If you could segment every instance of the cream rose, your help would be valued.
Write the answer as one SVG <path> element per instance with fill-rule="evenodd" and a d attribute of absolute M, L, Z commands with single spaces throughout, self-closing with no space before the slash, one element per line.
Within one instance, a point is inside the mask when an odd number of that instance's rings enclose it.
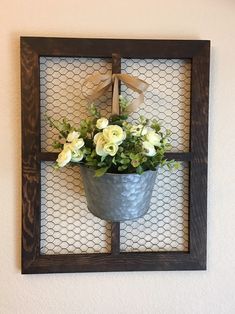
<path fill-rule="evenodd" d="M 82 160 L 84 156 L 84 153 L 80 150 L 79 150 L 74 154 L 72 154 L 72 156 L 71 161 L 74 162 L 78 162 Z"/>
<path fill-rule="evenodd" d="M 101 137 L 100 135 L 99 137 L 96 144 L 96 151 L 97 155 L 104 157 L 108 155 L 109 154 L 105 151 L 104 150 L 104 146 L 106 143 L 106 142 L 103 135 L 101 133 Z"/>
<path fill-rule="evenodd" d="M 126 134 L 125 133 L 121 127 L 117 125 L 111 125 L 109 126 L 103 130 L 103 135 L 106 141 L 106 142 L 110 143 L 114 143 L 120 145 L 125 138 Z"/>
<path fill-rule="evenodd" d="M 146 135 L 148 131 L 147 128 L 142 125 L 133 125 L 130 130 L 130 131 L 133 136 L 137 136 L 138 137 L 142 135 Z"/>
<path fill-rule="evenodd" d="M 67 137 L 67 141 L 70 142 L 71 142 L 75 139 L 78 139 L 80 135 L 80 133 L 75 131 L 71 132 L 70 132 Z"/>
<path fill-rule="evenodd" d="M 107 143 L 103 146 L 105 147 L 103 148 L 106 153 L 111 156 L 113 156 L 117 153 L 118 149 L 118 145 L 114 143 Z"/>
<path fill-rule="evenodd" d="M 83 139 L 82 138 L 76 139 L 76 138 L 70 143 L 65 143 L 64 145 L 64 149 L 68 149 L 72 151 L 74 153 L 76 153 L 79 149 L 83 147 L 84 145 L 85 144 Z"/>
<path fill-rule="evenodd" d="M 70 162 L 72 155 L 72 154 L 71 150 L 67 148 L 68 149 L 63 149 L 61 153 L 59 154 L 57 159 L 56 161 L 59 167 L 63 167 Z"/>
<path fill-rule="evenodd" d="M 161 136 L 154 131 L 149 131 L 146 135 L 146 137 L 147 141 L 151 143 L 151 144 L 155 146 L 159 146 L 161 145 L 160 140 L 161 142 Z"/>
<path fill-rule="evenodd" d="M 144 141 L 142 145 L 143 145 L 144 153 L 146 156 L 150 156 L 150 157 L 155 155 L 156 153 L 156 149 L 155 151 L 154 145 L 147 141 Z"/>
<path fill-rule="evenodd" d="M 103 137 L 103 133 L 102 132 L 98 132 L 100 133 L 95 134 L 94 139 L 93 139 L 95 144 L 97 144 L 98 140 L 102 135 Z"/>
<path fill-rule="evenodd" d="M 96 127 L 99 129 L 103 129 L 107 127 L 109 122 L 108 123 L 108 119 L 107 119 L 103 117 L 103 118 L 98 119 L 96 123 Z"/>

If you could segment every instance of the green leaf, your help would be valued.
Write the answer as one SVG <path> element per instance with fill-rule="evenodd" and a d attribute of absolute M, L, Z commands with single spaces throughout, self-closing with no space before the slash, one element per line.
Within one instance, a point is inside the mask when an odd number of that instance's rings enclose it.
<path fill-rule="evenodd" d="M 124 165 L 125 164 L 126 164 L 130 163 L 130 159 L 126 158 L 123 159 L 122 160 L 121 158 L 120 163 Z"/>
<path fill-rule="evenodd" d="M 100 118 L 101 114 L 100 116 L 100 112 L 94 104 L 93 102 L 90 106 L 89 111 L 92 116 L 96 118 Z"/>
<path fill-rule="evenodd" d="M 118 167 L 118 171 L 122 172 L 122 171 L 127 169 L 129 167 L 127 165 L 123 165 Z"/>
<path fill-rule="evenodd" d="M 53 148 L 56 149 L 62 149 L 63 148 L 63 144 L 56 140 L 55 140 L 52 145 Z"/>
<path fill-rule="evenodd" d="M 122 157 L 120 158 L 126 158 L 126 155 L 122 152 L 120 156 Z"/>
<path fill-rule="evenodd" d="M 121 109 L 121 112 L 124 113 L 125 113 L 126 110 L 129 105 L 129 101 L 121 95 L 119 97 L 119 105 Z"/>
<path fill-rule="evenodd" d="M 59 170 L 60 168 L 57 162 L 56 162 L 53 167 L 55 171 L 56 170 Z"/>
<path fill-rule="evenodd" d="M 107 156 L 102 156 L 101 158 L 101 162 L 103 162 Z"/>
<path fill-rule="evenodd" d="M 132 153 L 131 152 L 129 156 L 132 160 L 135 159 L 136 159 L 136 155 Z"/>
<path fill-rule="evenodd" d="M 143 166 L 138 166 L 136 169 L 137 174 L 142 174 L 144 171 L 142 167 Z"/>
<path fill-rule="evenodd" d="M 152 130 L 153 129 L 158 133 L 160 131 L 161 127 L 159 123 L 158 123 L 156 119 L 153 119 L 151 126 Z"/>
<path fill-rule="evenodd" d="M 175 162 L 174 165 L 174 169 L 176 170 L 180 169 L 181 165 L 181 163 L 179 162 Z"/>
<path fill-rule="evenodd" d="M 105 174 L 107 171 L 109 167 L 103 167 L 101 168 L 100 168 L 96 170 L 95 171 L 95 177 L 99 177 Z"/>

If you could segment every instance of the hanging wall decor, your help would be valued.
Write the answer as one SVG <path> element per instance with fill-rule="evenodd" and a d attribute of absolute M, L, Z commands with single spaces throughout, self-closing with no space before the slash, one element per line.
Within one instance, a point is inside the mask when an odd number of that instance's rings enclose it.
<path fill-rule="evenodd" d="M 22 273 L 160 270 L 206 270 L 206 235 L 208 112 L 209 64 L 210 42 L 203 40 L 131 40 L 21 37 L 22 134 Z"/>

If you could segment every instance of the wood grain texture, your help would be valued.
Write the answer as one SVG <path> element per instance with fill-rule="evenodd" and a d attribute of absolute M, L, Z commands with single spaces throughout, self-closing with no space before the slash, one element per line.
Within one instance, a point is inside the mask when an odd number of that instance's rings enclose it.
<path fill-rule="evenodd" d="M 120 251 L 120 223 L 118 222 L 114 222 L 112 223 L 111 236 L 111 249 L 112 255 L 119 255 Z"/>
<path fill-rule="evenodd" d="M 88 272 L 133 271 L 150 271 L 157 270 L 162 271 L 166 270 L 170 271 L 181 270 L 202 270 L 201 266 L 189 253 L 181 252 L 151 252 L 147 253 L 120 253 L 119 255 L 105 254 L 85 254 L 73 255 L 69 254 L 63 255 L 42 255 L 30 265 L 30 266 L 25 272 L 26 274 L 35 273 L 53 273 L 57 272 L 61 273 L 68 272 Z"/>
<path fill-rule="evenodd" d="M 39 255 L 40 223 L 40 159 L 37 157 L 40 150 L 40 125 L 39 118 L 40 114 L 39 97 L 39 91 L 38 56 L 25 41 L 21 41 L 21 64 L 22 116 L 22 270 L 23 272 L 29 267 L 32 262 L 36 260 Z"/>
<path fill-rule="evenodd" d="M 190 166 L 190 253 L 196 258 L 204 270 L 206 267 L 207 227 L 207 170 L 208 148 L 208 113 L 209 91 L 209 71 L 210 49 L 210 43 L 206 42 L 192 59 L 192 73 L 191 108 L 191 128 L 190 149 L 194 157 Z"/>
<path fill-rule="evenodd" d="M 166 153 L 165 156 L 168 159 L 174 159 L 178 161 L 192 161 L 193 159 L 193 154 L 190 152 L 180 153 L 182 152 L 168 152 L 170 153 Z M 57 159 L 58 155 L 58 153 L 54 152 L 42 152 L 38 154 L 41 161 L 54 161 Z"/>
<path fill-rule="evenodd" d="M 114 222 L 112 223 L 111 238 L 111 249 L 112 255 L 118 255 L 120 252 L 120 223 L 118 222 Z M 117 74 L 121 73 L 121 59 L 120 54 L 116 53 L 112 53 L 112 72 L 113 74 Z M 119 95 L 120 93 L 120 80 L 119 82 Z"/>
<path fill-rule="evenodd" d="M 210 41 L 196 40 L 133 40 L 52 38 L 31 37 L 22 37 L 21 42 L 21 74 L 22 96 L 22 201 L 22 273 L 78 272 L 111 271 L 183 270 L 199 270 L 206 269 L 206 214 L 207 192 L 207 149 L 209 66 L 209 59 Z M 120 228 L 119 223 L 112 223 L 112 249 L 110 254 L 40 255 L 40 161 L 54 161 L 57 157 L 57 153 L 41 152 L 40 145 L 40 129 L 39 60 L 39 56 L 109 57 L 113 58 L 113 71 L 119 71 L 121 58 L 151 58 L 155 59 L 164 58 L 191 59 L 192 65 L 191 106 L 190 152 L 182 153 L 167 153 L 165 157 L 190 162 L 190 247 L 189 252 L 159 252 L 137 253 L 120 253 Z"/>
<path fill-rule="evenodd" d="M 183 58 L 181 59 L 192 58 L 197 53 L 200 48 L 204 46 L 205 42 L 210 42 L 203 40 L 167 40 L 123 39 L 90 39 L 82 38 L 83 39 L 72 38 L 25 37 L 23 37 L 24 41 L 33 47 L 37 51 L 39 55 L 50 56 L 69 56 L 92 57 L 110 57 L 114 53 L 119 54 L 123 58 L 151 58 L 155 59 L 160 58 Z"/>

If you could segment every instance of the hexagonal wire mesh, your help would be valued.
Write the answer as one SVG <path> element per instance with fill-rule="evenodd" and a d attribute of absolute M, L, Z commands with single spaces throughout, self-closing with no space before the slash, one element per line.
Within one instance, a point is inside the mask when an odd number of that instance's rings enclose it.
<path fill-rule="evenodd" d="M 110 252 L 110 224 L 92 216 L 87 209 L 78 168 L 64 169 L 59 181 L 49 163 L 42 163 L 42 193 L 41 250 L 43 254 L 84 253 Z M 187 164 L 177 174 L 160 171 L 155 186 L 149 213 L 138 221 L 121 223 L 121 250 L 125 251 L 166 250 L 187 250 L 188 244 L 188 177 Z M 123 59 L 122 64 L 122 71 L 133 75 L 137 75 L 151 84 L 147 93 L 145 105 L 141 106 L 137 112 L 133 113 L 131 119 L 136 120 L 141 114 L 150 118 L 154 117 L 164 122 L 165 126 L 173 130 L 172 145 L 175 151 L 187 151 L 189 146 L 190 82 L 190 63 L 186 60 L 139 60 Z M 75 124 L 87 115 L 86 102 L 81 92 L 81 87 L 86 77 L 94 72 L 111 73 L 111 64 L 110 60 L 78 58 L 61 58 L 41 57 L 40 61 L 41 91 L 41 144 L 42 150 L 52 151 L 52 141 L 58 134 L 51 129 L 44 118 L 45 113 L 55 119 L 66 117 Z M 103 115 L 111 113 L 111 89 L 98 103 Z M 121 86 L 122 93 L 130 96 L 134 95 L 125 86 Z M 56 187 L 60 191 L 60 195 L 53 195 L 52 190 Z M 71 176 L 72 182 L 66 180 L 66 176 Z M 156 195 L 160 188 L 161 193 Z"/>
<path fill-rule="evenodd" d="M 145 216 L 134 222 L 129 222 L 121 223 L 120 228 L 120 239 L 121 251 L 188 251 L 188 245 L 188 165 L 182 162 L 182 168 L 175 173 L 167 171 L 166 169 L 160 169 L 158 174 L 153 193 L 149 211 Z M 173 132 L 171 139 L 172 151 L 189 151 L 190 109 L 191 68 L 191 64 L 189 60 L 176 59 L 172 60 L 140 59 L 122 59 L 121 68 L 122 72 L 136 76 L 144 80 L 149 83 L 149 87 L 145 95 L 145 102 L 138 110 L 131 114 L 131 118 L 135 121 L 142 115 L 149 119 L 157 118 L 163 126 L 163 130 L 168 128 Z M 136 94 L 125 86 L 125 85 L 121 85 L 121 93 L 128 98 L 133 98 Z"/>
<path fill-rule="evenodd" d="M 85 253 L 110 252 L 111 224 L 94 217 L 87 209 L 81 180 L 78 167 L 69 168 L 63 169 L 59 172 L 53 171 L 52 163 L 42 163 L 41 194 L 41 254 L 48 254 Z M 110 59 L 91 58 L 63 58 L 41 57 L 40 62 L 41 130 L 41 147 L 42 151 L 53 151 L 52 144 L 54 140 L 58 138 L 58 132 L 50 127 L 45 115 L 49 116 L 56 120 L 60 120 L 65 117 L 70 121 L 76 123 L 87 117 L 88 113 L 87 108 L 87 103 L 81 90 L 86 77 L 95 72 L 103 74 L 111 73 L 112 64 Z M 109 115 L 111 112 L 111 89 L 101 98 L 98 105 L 103 115 Z M 92 88 L 95 86 L 88 86 Z"/>
<path fill-rule="evenodd" d="M 132 119 L 137 120 L 141 114 L 142 115 L 150 119 L 156 118 L 163 125 L 163 129 L 169 128 L 172 132 L 171 141 L 172 151 L 189 151 L 189 141 L 190 113 L 191 63 L 189 60 L 181 59 L 144 59 L 122 59 L 121 66 L 122 72 L 136 76 L 144 80 L 149 83 L 149 87 L 145 94 L 145 102 L 139 107 L 137 111 L 132 114 Z M 131 99 L 135 94 L 132 90 L 128 89 L 125 85 L 121 85 L 121 91 L 124 96 Z"/>
<path fill-rule="evenodd" d="M 166 169 L 159 169 L 153 192 L 149 211 L 145 216 L 135 221 L 122 222 L 120 225 L 120 249 L 125 252 L 144 251 L 188 251 L 188 167 L 187 163 L 182 163 L 181 169 L 173 172 Z"/>
<path fill-rule="evenodd" d="M 43 162 L 41 165 L 41 180 L 42 184 L 41 193 L 41 254 L 47 254 L 90 253 L 106 253 L 111 251 L 111 225 L 94 216 L 87 210 L 86 199 L 78 167 L 67 167 L 60 170 L 59 172 L 54 170 L 52 162 Z"/>
<path fill-rule="evenodd" d="M 88 109 L 87 102 L 85 98 L 87 92 L 87 88 L 85 90 L 83 84 L 87 77 L 95 72 L 99 72 L 101 74 L 112 74 L 112 66 L 111 59 L 91 58 L 66 58 L 40 57 L 40 87 L 41 109 L 41 149 L 44 151 L 53 151 L 52 145 L 54 140 L 58 138 L 58 132 L 54 129 L 51 128 L 46 118 L 48 116 L 56 120 L 61 120 L 62 118 L 66 118 L 74 123 L 77 123 L 88 116 Z M 111 89 L 99 100 L 98 105 L 103 115 L 110 115 L 111 111 L 111 96 L 112 90 Z M 86 87 L 93 88 L 94 86 L 86 84 Z"/>

